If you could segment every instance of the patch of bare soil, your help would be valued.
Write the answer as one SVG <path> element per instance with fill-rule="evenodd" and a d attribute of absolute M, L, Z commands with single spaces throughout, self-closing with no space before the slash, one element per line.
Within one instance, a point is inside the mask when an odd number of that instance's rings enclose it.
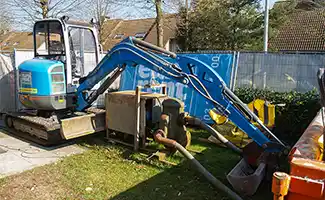
<path fill-rule="evenodd" d="M 54 166 L 41 167 L 16 175 L 10 176 L 0 180 L 0 199 L 3 200 L 40 200 L 73 199 L 78 199 L 72 192 L 72 191 L 60 182 L 61 174 L 58 169 Z"/>

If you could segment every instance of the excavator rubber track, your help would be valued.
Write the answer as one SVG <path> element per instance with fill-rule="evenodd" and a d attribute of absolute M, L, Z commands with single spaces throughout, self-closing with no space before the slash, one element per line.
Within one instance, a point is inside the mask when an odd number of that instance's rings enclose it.
<path fill-rule="evenodd" d="M 73 121 L 75 125 L 78 124 L 82 127 L 85 122 L 84 120 L 89 121 L 90 124 L 96 124 L 97 128 L 95 127 L 91 130 L 87 130 L 87 134 L 95 133 L 103 130 L 104 126 L 103 122 L 105 119 L 105 110 L 100 109 L 91 107 L 84 112 L 76 112 L 69 116 L 65 116 L 59 120 L 55 117 L 46 118 L 37 116 L 29 115 L 25 113 L 14 112 L 12 113 L 6 113 L 4 116 L 4 121 L 6 126 L 6 130 L 11 133 L 26 140 L 31 141 L 40 145 L 45 146 L 52 146 L 56 145 L 61 144 L 75 137 L 67 138 L 65 137 L 62 124 L 63 124 L 65 120 Z M 100 123 L 94 123 L 95 120 L 100 121 Z M 77 136 L 82 136 L 86 134 L 80 134 Z M 89 116 L 97 116 L 95 117 L 87 117 Z M 83 121 L 79 121 L 81 117 Z M 100 127 L 97 125 L 100 124 Z"/>

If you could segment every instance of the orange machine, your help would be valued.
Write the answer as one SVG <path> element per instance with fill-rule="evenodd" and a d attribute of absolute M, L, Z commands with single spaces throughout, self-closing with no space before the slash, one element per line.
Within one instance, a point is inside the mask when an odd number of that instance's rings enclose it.
<path fill-rule="evenodd" d="M 272 190 L 274 194 L 274 200 L 324 200 L 325 196 L 324 192 L 325 188 L 325 164 L 322 160 L 323 156 L 323 128 L 324 130 L 323 117 L 324 113 L 321 109 L 292 149 L 289 155 L 290 170 L 289 174 L 281 172 L 277 172 L 273 173 Z"/>

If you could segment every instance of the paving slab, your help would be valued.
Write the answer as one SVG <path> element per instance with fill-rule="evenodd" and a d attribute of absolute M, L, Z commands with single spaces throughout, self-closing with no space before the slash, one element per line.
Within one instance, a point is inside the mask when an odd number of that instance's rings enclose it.
<path fill-rule="evenodd" d="M 55 162 L 67 156 L 81 153 L 85 151 L 85 148 L 80 147 L 73 143 L 69 143 L 53 147 L 43 147 L 34 143 L 22 140 L 13 136 L 8 134 L 0 128 L 0 177 L 3 177 L 23 172 L 23 171 L 32 169 L 36 167 Z"/>
<path fill-rule="evenodd" d="M 21 172 L 28 169 L 31 169 L 32 166 L 31 163 L 24 159 L 23 159 L 19 156 L 18 156 L 11 152 L 6 152 L 8 153 L 1 154 L 0 157 L 1 162 L 0 165 L 0 176 L 4 176 L 12 174 L 15 172 Z"/>

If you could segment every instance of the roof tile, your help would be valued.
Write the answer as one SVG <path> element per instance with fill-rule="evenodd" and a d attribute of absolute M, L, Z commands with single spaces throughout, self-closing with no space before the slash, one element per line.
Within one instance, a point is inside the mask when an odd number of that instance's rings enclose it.
<path fill-rule="evenodd" d="M 312 11 L 300 11 L 296 12 L 289 16 L 288 22 L 283 25 L 279 30 L 278 35 L 274 38 L 270 40 L 270 47 L 276 49 L 280 51 L 325 51 L 325 25 L 324 27 L 325 20 L 325 9 L 317 9 Z"/>

